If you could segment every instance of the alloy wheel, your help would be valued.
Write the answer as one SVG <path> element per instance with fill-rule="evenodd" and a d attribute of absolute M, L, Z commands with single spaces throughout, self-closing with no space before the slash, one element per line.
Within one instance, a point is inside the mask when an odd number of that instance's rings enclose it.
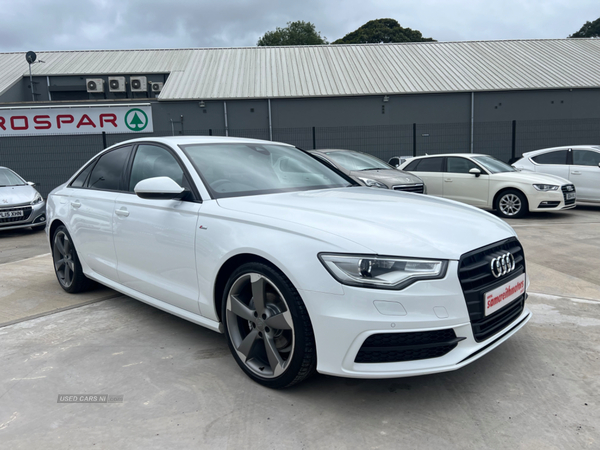
<path fill-rule="evenodd" d="M 295 345 L 295 334 L 292 316 L 285 298 L 280 291 L 268 277 L 258 273 L 246 273 L 236 279 L 227 295 L 226 314 L 227 328 L 231 342 L 236 353 L 242 362 L 250 371 L 263 378 L 274 378 L 280 376 L 289 366 L 293 357 Z"/>
<path fill-rule="evenodd" d="M 513 216 L 517 215 L 521 211 L 522 205 L 521 199 L 515 194 L 510 193 L 503 196 L 502 197 L 499 202 L 499 208 L 502 213 L 507 216 Z"/>
<path fill-rule="evenodd" d="M 75 268 L 74 253 L 74 248 L 68 235 L 64 231 L 59 231 L 54 235 L 53 256 L 56 274 L 62 286 L 68 288 L 73 284 Z"/>

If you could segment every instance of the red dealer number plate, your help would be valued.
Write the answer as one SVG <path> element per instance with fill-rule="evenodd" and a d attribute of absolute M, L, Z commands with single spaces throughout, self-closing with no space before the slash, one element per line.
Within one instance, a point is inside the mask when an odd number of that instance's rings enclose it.
<path fill-rule="evenodd" d="M 484 314 L 487 316 L 511 303 L 525 293 L 525 274 L 523 274 L 518 277 L 491 291 L 484 294 L 485 303 L 484 308 Z"/>

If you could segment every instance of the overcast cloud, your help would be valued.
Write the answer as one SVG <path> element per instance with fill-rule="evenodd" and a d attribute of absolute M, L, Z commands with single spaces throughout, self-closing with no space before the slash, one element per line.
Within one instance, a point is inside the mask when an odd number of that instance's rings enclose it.
<path fill-rule="evenodd" d="M 310 21 L 330 41 L 340 38 L 372 19 L 393 17 L 404 27 L 420 30 L 424 36 L 443 41 L 551 38 L 564 38 L 576 31 L 587 21 L 592 21 L 600 17 L 600 3 L 596 0 L 379 0 L 375 1 L 353 0 L 340 1 L 328 0 L 281 1 L 267 0 L 171 0 L 167 1 L 149 0 L 0 0 L 0 52 L 10 52 L 56 50 L 174 48 L 253 46 L 266 31 L 285 26 L 287 22 L 299 20 Z"/>

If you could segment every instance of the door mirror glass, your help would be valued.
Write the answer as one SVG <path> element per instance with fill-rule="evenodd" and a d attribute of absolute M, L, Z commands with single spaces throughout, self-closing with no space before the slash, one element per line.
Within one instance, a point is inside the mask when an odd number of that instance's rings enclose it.
<path fill-rule="evenodd" d="M 163 200 L 174 199 L 180 199 L 185 195 L 187 191 L 177 183 L 169 177 L 165 176 L 148 178 L 141 181 L 136 184 L 134 191 L 138 197 L 145 199 Z"/>

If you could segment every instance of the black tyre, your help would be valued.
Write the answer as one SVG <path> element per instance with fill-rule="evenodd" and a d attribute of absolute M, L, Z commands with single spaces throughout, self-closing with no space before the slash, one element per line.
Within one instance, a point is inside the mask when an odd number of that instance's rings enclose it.
<path fill-rule="evenodd" d="M 291 386 L 307 378 L 315 372 L 316 364 L 315 342 L 311 323 L 305 306 L 299 294 L 292 284 L 280 271 L 262 263 L 245 263 L 232 273 L 225 287 L 222 304 L 222 315 L 227 341 L 234 358 L 243 371 L 255 381 L 267 387 L 277 389 Z"/>
<path fill-rule="evenodd" d="M 496 209 L 501 217 L 509 219 L 512 218 L 522 218 L 528 213 L 528 204 L 527 199 L 523 193 L 514 189 L 503 191 L 498 197 L 496 203 Z"/>
<path fill-rule="evenodd" d="M 69 233 L 65 226 L 59 226 L 56 230 L 52 238 L 52 253 L 56 277 L 60 285 L 66 292 L 73 293 L 83 292 L 91 288 L 95 283 L 84 275 L 75 247 Z"/>

